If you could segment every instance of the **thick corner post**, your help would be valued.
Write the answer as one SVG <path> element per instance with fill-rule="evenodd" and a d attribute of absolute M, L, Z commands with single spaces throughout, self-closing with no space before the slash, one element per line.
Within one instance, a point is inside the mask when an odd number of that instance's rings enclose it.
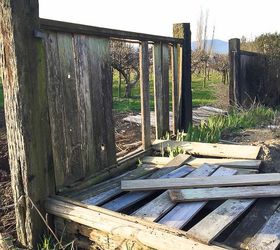
<path fill-rule="evenodd" d="M 231 107 L 240 105 L 241 103 L 241 92 L 240 71 L 240 39 L 235 38 L 229 40 L 229 103 Z"/>
<path fill-rule="evenodd" d="M 178 38 L 184 39 L 179 58 L 179 96 L 180 109 L 179 120 L 180 122 L 178 126 L 179 130 L 187 130 L 192 123 L 192 102 L 191 79 L 191 32 L 189 23 L 182 23 L 178 24 L 173 24 L 173 37 Z"/>
<path fill-rule="evenodd" d="M 15 207 L 18 238 L 22 245 L 32 249 L 36 248 L 36 245 L 41 238 L 46 228 L 35 209 L 35 205 L 44 216 L 43 201 L 46 197 L 54 192 L 52 155 L 50 138 L 50 132 L 47 101 L 46 80 L 45 53 L 41 39 L 34 37 L 34 31 L 39 28 L 39 11 L 38 0 L 0 0 L 0 74 L 3 84 L 7 134 L 12 184 Z"/>

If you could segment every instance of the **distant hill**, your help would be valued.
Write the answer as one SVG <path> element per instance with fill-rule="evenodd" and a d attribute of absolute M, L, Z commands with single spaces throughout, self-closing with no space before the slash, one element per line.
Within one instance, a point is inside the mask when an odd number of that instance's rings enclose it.
<path fill-rule="evenodd" d="M 227 54 L 228 52 L 228 42 L 217 39 L 214 39 L 213 44 L 213 49 L 214 53 Z M 192 43 L 192 50 L 195 50 L 196 48 L 196 44 L 197 42 L 195 41 L 193 42 Z M 211 43 L 211 40 L 205 40 L 207 41 L 206 46 L 207 44 L 207 48 L 210 47 Z"/>

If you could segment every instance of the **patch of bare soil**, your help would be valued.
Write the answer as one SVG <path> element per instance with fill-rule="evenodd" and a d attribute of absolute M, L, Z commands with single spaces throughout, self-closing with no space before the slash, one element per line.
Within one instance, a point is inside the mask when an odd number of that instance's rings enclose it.
<path fill-rule="evenodd" d="M 228 84 L 218 83 L 216 84 L 214 84 L 214 90 L 216 97 L 216 101 L 214 105 L 215 107 L 220 108 L 224 110 L 227 110 L 229 105 L 229 93 L 228 88 L 229 90 L 229 86 Z"/>
<path fill-rule="evenodd" d="M 137 114 L 139 113 L 131 112 L 125 112 L 121 113 L 114 113 L 115 129 L 115 136 L 117 152 L 117 156 L 118 158 L 123 156 L 141 147 L 142 144 L 141 139 L 142 134 L 141 131 L 141 126 L 142 125 L 131 122 L 123 121 L 123 117 L 124 118 L 128 116 Z M 155 140 L 155 130 L 152 126 L 151 130 L 152 130 L 151 138 Z"/>
<path fill-rule="evenodd" d="M 233 133 L 229 135 L 225 135 L 223 139 L 234 142 L 239 144 L 256 145 L 261 146 L 261 150 L 260 152 L 259 159 L 263 160 L 263 162 L 260 171 L 269 173 L 276 172 L 280 172 L 280 129 L 273 129 L 261 128 L 259 129 L 250 129 L 242 131 L 243 132 Z"/>

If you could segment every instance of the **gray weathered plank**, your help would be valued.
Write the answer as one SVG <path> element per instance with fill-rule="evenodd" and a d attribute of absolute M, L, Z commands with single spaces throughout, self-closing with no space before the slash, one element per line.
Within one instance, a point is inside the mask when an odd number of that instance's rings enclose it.
<path fill-rule="evenodd" d="M 163 224 L 180 229 L 181 228 L 185 226 L 207 203 L 208 202 L 188 202 L 186 203 L 182 203 L 178 204 L 168 213 L 158 222 L 162 224 Z M 228 176 L 236 174 L 237 171 L 232 169 L 221 167 L 219 169 L 212 174 L 212 176 Z"/>
<path fill-rule="evenodd" d="M 270 198 L 268 199 L 261 199 L 257 200 L 248 214 L 244 218 L 240 223 L 234 230 L 227 238 L 224 242 L 227 245 L 238 249 L 240 248 L 245 249 L 248 243 L 256 233 L 260 230 L 267 220 L 274 212 L 280 204 L 280 198 Z"/>
<path fill-rule="evenodd" d="M 154 194 L 153 190 L 148 192 L 130 192 L 123 195 L 103 205 L 102 207 L 105 208 L 109 209 L 113 211 L 120 211 L 135 204 L 140 201 Z M 171 172 L 160 177 L 158 178 L 164 179 L 174 177 L 183 177 L 188 174 L 193 170 L 191 167 L 183 166 L 178 169 L 174 170 Z"/>
<path fill-rule="evenodd" d="M 138 178 L 144 175 L 149 172 L 154 172 L 149 178 L 159 178 L 162 176 L 166 175 L 181 166 L 188 160 L 190 156 L 188 155 L 179 154 L 177 156 L 164 166 L 160 168 L 152 168 L 141 167 L 131 172 L 135 174 L 129 173 L 119 178 L 115 178 L 110 181 L 110 180 L 95 186 L 89 190 L 83 195 L 84 198 L 86 194 L 86 199 L 83 198 L 83 202 L 89 204 L 94 205 L 98 205 L 108 201 L 115 196 L 120 194 L 122 191 L 120 188 L 120 181 L 123 179 L 133 179 Z M 124 197 L 128 200 L 129 194 Z M 81 194 L 80 194 L 78 199 L 81 199 Z M 125 206 L 124 202 L 122 206 Z M 128 196 L 128 198 L 125 197 Z M 142 172 L 141 169 L 142 168 Z"/>
<path fill-rule="evenodd" d="M 216 165 L 242 169 L 259 169 L 261 162 L 261 160 L 252 160 L 236 159 L 216 158 L 198 158 L 192 157 L 188 160 L 187 164 L 192 166 L 193 167 L 198 167 L 205 163 L 208 164 L 212 164 Z M 163 165 L 167 163 L 165 162 L 168 162 L 170 158 L 166 157 L 151 156 L 147 156 L 140 160 L 144 163 L 151 164 Z"/>
<path fill-rule="evenodd" d="M 134 212 L 133 215 L 139 217 L 143 218 L 150 221 L 155 221 L 157 220 L 173 208 L 176 204 L 177 203 L 172 202 L 169 197 L 168 192 L 166 191 L 151 201 Z M 203 176 L 207 176 L 213 173 L 217 168 L 217 166 L 213 166 L 207 165 L 205 164 L 188 175 L 190 177 Z"/>
<path fill-rule="evenodd" d="M 154 94 L 155 110 L 156 132 L 156 138 L 162 138 L 165 134 L 165 133 L 169 131 L 169 104 L 168 100 L 169 92 L 168 83 L 169 85 L 168 78 L 168 69 L 169 71 L 168 62 L 168 46 L 161 43 L 155 43 L 153 50 L 153 58 L 154 80 Z"/>
<path fill-rule="evenodd" d="M 171 190 L 168 192 L 172 200 L 176 202 L 204 201 L 211 200 L 222 200 L 231 199 L 254 198 L 261 198 L 276 197 L 280 197 L 280 185 L 270 185 L 268 186 L 260 186 L 238 187 L 212 188 L 201 188 L 193 189 Z"/>
<path fill-rule="evenodd" d="M 48 100 L 48 104 L 50 120 L 52 145 L 53 158 L 56 183 L 57 188 L 63 185 L 65 177 L 65 170 L 66 148 L 66 136 L 64 123 L 63 106 L 64 106 L 63 95 L 62 77 L 60 70 L 59 55 L 58 50 L 57 37 L 57 33 L 49 33 L 48 37 L 45 41 L 47 64 L 48 80 L 47 84 Z"/>
<path fill-rule="evenodd" d="M 63 33 L 59 33 L 61 34 L 57 34 L 57 41 L 59 58 L 60 66 L 61 82 L 58 84 L 62 84 L 63 94 L 63 105 L 61 108 L 63 113 L 64 123 L 65 142 L 66 152 L 65 158 L 63 164 L 65 168 L 65 173 L 63 182 L 57 183 L 58 186 L 62 186 L 70 184 L 79 179 L 83 177 L 85 173 L 81 167 L 81 144 L 80 127 L 78 113 L 78 108 L 76 86 L 76 76 L 74 56 L 74 50 L 73 46 L 72 35 Z M 63 166 L 55 166 L 55 168 L 60 168 Z"/>
<path fill-rule="evenodd" d="M 153 148 L 158 151 L 162 151 L 162 149 L 167 149 L 168 146 L 172 148 L 177 147 L 181 148 L 188 153 L 192 155 L 208 156 L 215 157 L 233 158 L 242 159 L 256 159 L 258 156 L 260 150 L 260 146 L 237 145 L 209 143 L 189 142 L 183 141 L 161 140 L 157 140 L 153 142 Z"/>
<path fill-rule="evenodd" d="M 150 97 L 149 76 L 149 59 L 148 42 L 142 42 L 140 46 L 139 62 L 140 66 L 140 82 L 141 104 L 141 108 L 142 130 L 142 145 L 144 150 L 150 147 L 151 145 L 151 134 L 150 113 L 150 100 L 149 102 Z"/>
<path fill-rule="evenodd" d="M 252 238 L 248 244 L 247 249 L 254 250 L 273 250 L 278 248 L 280 244 L 280 232 L 279 228 L 280 222 L 280 207 L 279 207 L 270 218 L 264 225 L 262 229 Z"/>
<path fill-rule="evenodd" d="M 212 241 L 230 225 L 244 212 L 254 203 L 255 199 L 244 199 L 242 200 L 228 200 L 226 201 L 216 209 L 213 211 L 189 230 L 186 232 L 189 236 L 202 242 L 208 244 Z"/>
<path fill-rule="evenodd" d="M 142 180 L 136 180 L 122 181 L 121 186 L 122 190 L 129 191 L 157 190 L 168 189 L 181 189 L 188 188 L 211 187 L 239 186 L 278 184 L 280 183 L 280 173 L 268 173 L 266 174 L 253 174 L 229 176 L 223 176 L 219 177 L 211 176 L 207 177 L 187 178 L 171 178 L 167 180 L 163 181 L 158 179 Z"/>

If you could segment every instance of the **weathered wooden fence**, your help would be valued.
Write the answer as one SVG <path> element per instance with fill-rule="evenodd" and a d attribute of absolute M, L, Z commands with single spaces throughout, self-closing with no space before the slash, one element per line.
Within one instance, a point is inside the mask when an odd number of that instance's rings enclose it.
<path fill-rule="evenodd" d="M 246 107 L 250 107 L 254 103 L 258 103 L 270 106 L 278 106 L 280 103 L 280 58 L 269 56 L 262 54 L 240 50 L 240 39 L 231 39 L 229 43 L 230 77 L 230 87 L 229 92 L 230 104 Z"/>
<path fill-rule="evenodd" d="M 0 75 L 3 80 L 8 141 L 13 191 L 15 202 L 18 235 L 21 243 L 32 248 L 40 237 L 44 228 L 43 222 L 34 209 L 35 204 L 44 215 L 43 201 L 46 197 L 81 180 L 99 176 L 103 178 L 113 174 L 116 168 L 123 166 L 123 161 L 117 163 L 114 134 L 114 125 L 112 113 L 112 74 L 110 62 L 109 45 L 110 38 L 140 43 L 141 104 L 143 153 L 151 148 L 149 96 L 149 68 L 148 45 L 153 46 L 153 57 L 156 127 L 156 137 L 161 138 L 169 129 L 169 58 L 171 58 L 173 126 L 174 131 L 186 129 L 192 120 L 191 79 L 191 36 L 189 24 L 174 24 L 174 37 L 167 37 L 93 27 L 89 26 L 39 19 L 37 0 L 0 0 L 1 21 L 0 26 Z"/>

